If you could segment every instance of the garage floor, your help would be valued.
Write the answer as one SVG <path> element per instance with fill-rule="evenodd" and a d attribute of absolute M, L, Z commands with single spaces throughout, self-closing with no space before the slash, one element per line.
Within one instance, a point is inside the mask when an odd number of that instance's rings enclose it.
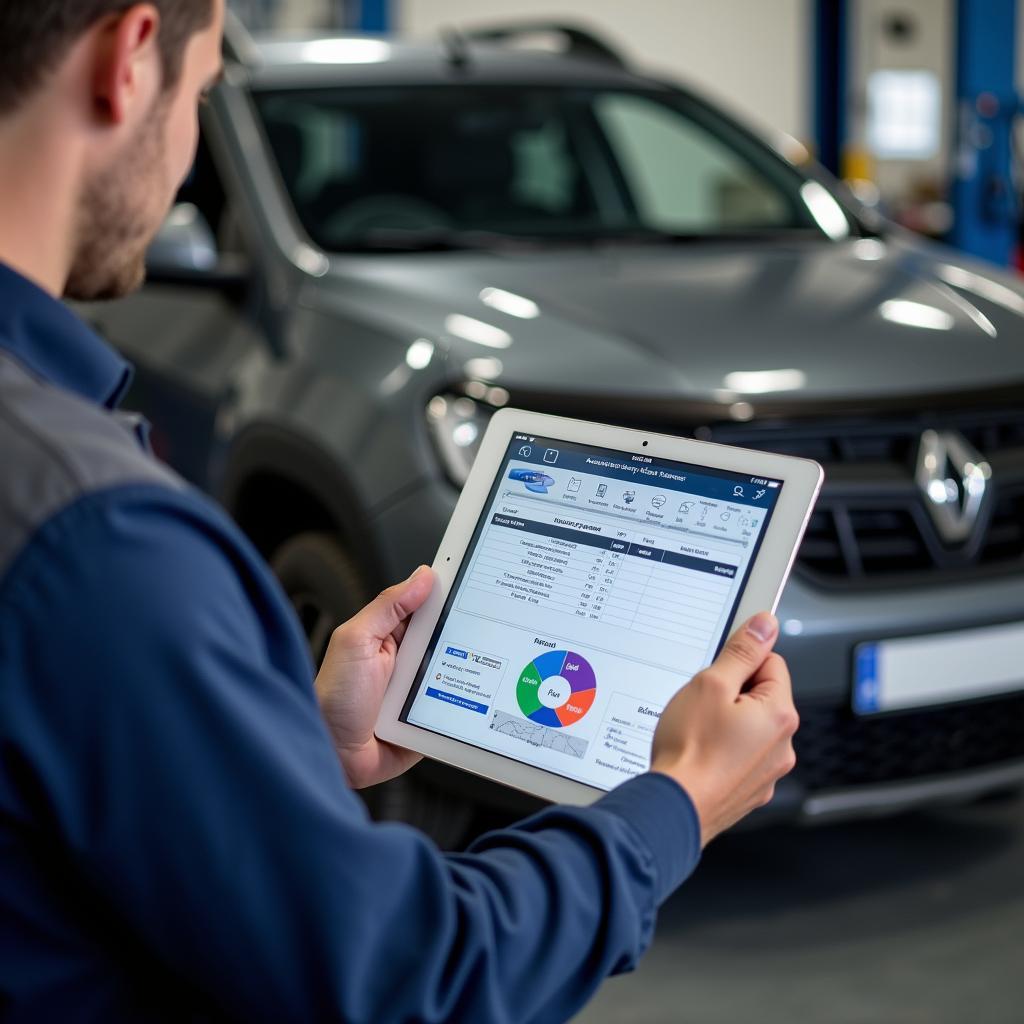
<path fill-rule="evenodd" d="M 724 836 L 709 848 L 696 874 L 663 909 L 655 942 L 637 973 L 608 981 L 594 1002 L 577 1019 L 578 1024 L 688 1022 L 696 1024 L 863 1024 L 1020 1024 L 1024 1019 L 1024 800 L 1007 797 L 1001 801 L 886 820 L 806 830 L 779 829 Z"/>

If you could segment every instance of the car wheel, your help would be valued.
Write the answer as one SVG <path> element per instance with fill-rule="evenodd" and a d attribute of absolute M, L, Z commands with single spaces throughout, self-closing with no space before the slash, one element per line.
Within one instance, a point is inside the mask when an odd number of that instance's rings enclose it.
<path fill-rule="evenodd" d="M 360 610 L 369 599 L 370 591 L 354 561 L 336 537 L 323 532 L 308 532 L 297 535 L 284 543 L 271 559 L 271 566 L 296 612 L 306 636 L 316 667 L 322 663 L 334 628 Z M 453 795 L 418 777 L 414 769 L 399 778 L 360 793 L 375 819 L 406 822 L 424 831 L 442 848 L 453 849 L 463 845 L 468 837 L 474 812 L 473 803 Z"/>
<path fill-rule="evenodd" d="M 321 664 L 334 629 L 364 606 L 368 598 L 368 588 L 352 559 L 334 536 L 319 532 L 308 532 L 297 535 L 284 543 L 273 556 L 270 565 L 298 615 L 316 666 Z"/>

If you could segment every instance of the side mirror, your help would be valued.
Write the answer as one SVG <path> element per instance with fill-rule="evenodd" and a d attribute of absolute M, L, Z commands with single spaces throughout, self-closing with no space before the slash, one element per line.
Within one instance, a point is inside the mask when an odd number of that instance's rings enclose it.
<path fill-rule="evenodd" d="M 148 274 L 153 279 L 187 277 L 213 271 L 218 265 L 219 257 L 215 235 L 205 217 L 195 205 L 190 203 L 179 203 L 172 208 L 148 250 L 146 260 Z"/>
<path fill-rule="evenodd" d="M 159 283 L 214 288 L 237 298 L 244 294 L 249 281 L 249 267 L 247 259 L 242 254 L 223 254 L 219 252 L 215 235 L 204 215 L 193 203 L 179 203 L 174 206 L 148 249 L 146 259 L 147 279 Z"/>

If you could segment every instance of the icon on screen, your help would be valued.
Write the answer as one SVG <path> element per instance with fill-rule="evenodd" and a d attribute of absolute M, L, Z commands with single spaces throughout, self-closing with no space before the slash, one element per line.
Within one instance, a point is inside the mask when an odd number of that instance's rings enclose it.
<path fill-rule="evenodd" d="M 754 500 L 759 500 L 766 494 L 766 489 L 760 489 L 755 492 L 754 496 Z"/>
<path fill-rule="evenodd" d="M 603 497 L 607 494 L 608 485 L 603 483 L 598 485 L 596 492 L 596 497 Z"/>
<path fill-rule="evenodd" d="M 652 505 L 657 508 L 661 508 L 666 502 L 666 498 L 663 494 L 659 494 L 652 497 L 651 502 Z"/>
<path fill-rule="evenodd" d="M 575 493 L 579 491 L 582 483 L 581 478 L 571 477 L 567 486 L 567 492 Z"/>
<path fill-rule="evenodd" d="M 541 494 L 548 494 L 548 488 L 554 485 L 555 480 L 547 474 L 537 470 L 518 468 L 510 470 L 509 479 L 522 482 L 528 491 Z"/>
<path fill-rule="evenodd" d="M 679 513 L 687 515 L 691 512 L 694 503 L 693 501 L 684 501 L 679 508 Z"/>
<path fill-rule="evenodd" d="M 528 445 L 523 445 L 519 450 L 519 456 L 525 458 L 530 458 L 532 454 L 532 448 Z"/>
<path fill-rule="evenodd" d="M 636 494 L 635 490 L 626 490 L 623 495 L 623 499 L 626 504 L 631 504 L 634 502 Z"/>
<path fill-rule="evenodd" d="M 733 490 L 733 497 L 744 497 L 744 491 L 742 486 L 736 485 Z"/>
<path fill-rule="evenodd" d="M 543 456 L 543 462 L 550 464 L 554 464 L 557 460 L 560 451 L 553 449 L 546 449 Z"/>
<path fill-rule="evenodd" d="M 721 514 L 721 520 L 724 522 L 728 522 L 731 518 L 731 514 L 727 511 Z"/>

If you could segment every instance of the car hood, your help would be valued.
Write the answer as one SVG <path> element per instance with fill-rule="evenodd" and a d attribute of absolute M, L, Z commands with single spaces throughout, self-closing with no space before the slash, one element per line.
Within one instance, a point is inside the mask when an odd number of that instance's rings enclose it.
<path fill-rule="evenodd" d="M 940 247 L 899 236 L 889 240 L 862 239 L 845 242 L 731 243 L 613 247 L 598 250 L 449 253 L 336 258 L 331 275 L 348 306 L 361 305 L 365 315 L 443 347 L 452 358 L 512 389 L 558 393 L 684 396 L 721 401 L 748 395 L 794 399 L 874 398 L 980 390 L 1024 380 L 1024 289 L 1010 276 Z"/>

